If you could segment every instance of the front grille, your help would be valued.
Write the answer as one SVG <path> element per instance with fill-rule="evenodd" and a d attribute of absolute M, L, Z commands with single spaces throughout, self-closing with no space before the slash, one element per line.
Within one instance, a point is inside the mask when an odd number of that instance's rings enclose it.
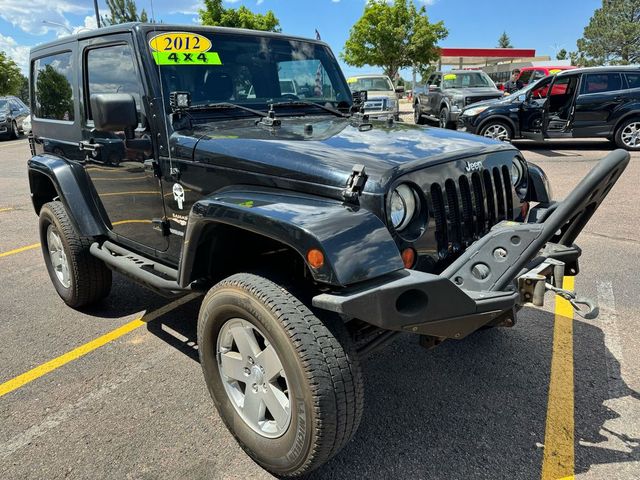
<path fill-rule="evenodd" d="M 492 100 L 501 97 L 498 97 L 494 95 L 490 96 L 465 97 L 465 106 L 482 101 L 488 100 Z"/>
<path fill-rule="evenodd" d="M 457 179 L 446 179 L 443 185 L 436 183 L 431 184 L 430 189 L 431 202 L 435 226 L 435 236 L 441 257 L 462 251 L 473 242 L 485 234 L 497 223 L 504 220 L 511 220 L 513 216 L 513 203 L 511 178 L 508 166 L 495 167 L 479 172 L 474 172 L 468 175 L 462 175 Z"/>

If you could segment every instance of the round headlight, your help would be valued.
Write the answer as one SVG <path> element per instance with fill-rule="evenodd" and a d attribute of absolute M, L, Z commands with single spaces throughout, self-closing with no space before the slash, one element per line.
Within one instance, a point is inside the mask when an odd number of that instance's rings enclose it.
<path fill-rule="evenodd" d="M 514 157 L 511 168 L 511 177 L 512 183 L 515 187 L 520 183 L 523 177 L 525 167 L 523 161 L 518 157 Z"/>
<path fill-rule="evenodd" d="M 412 189 L 407 184 L 403 184 L 399 186 L 392 192 L 390 204 L 390 217 L 393 227 L 397 230 L 402 230 L 411 222 L 416 212 L 416 196 Z"/>

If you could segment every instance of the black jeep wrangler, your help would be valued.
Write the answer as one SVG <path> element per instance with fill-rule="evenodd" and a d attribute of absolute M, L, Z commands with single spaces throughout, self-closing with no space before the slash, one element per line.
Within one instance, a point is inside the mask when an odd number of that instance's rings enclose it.
<path fill-rule="evenodd" d="M 149 24 L 124 24 L 69 36 L 31 50 L 32 155 L 28 172 L 46 265 L 57 292 L 68 305 L 78 309 L 107 296 L 114 270 L 168 297 L 195 292 L 205 293 L 198 320 L 199 353 L 205 380 L 222 419 L 248 454 L 268 471 L 281 476 L 297 476 L 318 467 L 339 451 L 357 430 L 364 403 L 359 360 L 403 331 L 417 334 L 424 346 L 434 346 L 446 339 L 460 339 L 482 327 L 512 326 L 523 303 L 541 305 L 546 290 L 559 291 L 585 314 L 594 314 L 595 305 L 561 289 L 564 274 L 577 275 L 580 252 L 574 240 L 624 170 L 630 158 L 621 149 L 604 158 L 564 201 L 553 202 L 544 173 L 508 144 L 459 132 L 368 119 L 354 98 L 333 54 L 323 42 L 269 33 L 219 28 Z M 293 79 L 299 87 L 295 94 L 281 91 L 281 79 Z"/>

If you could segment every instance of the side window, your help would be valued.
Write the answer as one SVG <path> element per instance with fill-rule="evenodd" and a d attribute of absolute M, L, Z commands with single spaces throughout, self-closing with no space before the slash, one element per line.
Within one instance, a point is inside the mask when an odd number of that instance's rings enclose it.
<path fill-rule="evenodd" d="M 427 83 L 427 89 L 429 86 L 430 85 L 434 84 L 432 83 L 434 79 L 435 75 L 431 74 L 433 75 L 429 76 Z"/>
<path fill-rule="evenodd" d="M 544 78 L 545 74 L 544 70 L 535 70 L 532 79 L 532 81 L 536 81 L 540 79 Z"/>
<path fill-rule="evenodd" d="M 86 65 L 87 97 L 85 102 L 87 110 L 87 120 L 92 121 L 92 116 L 89 99 L 92 94 L 113 93 L 127 93 L 133 95 L 139 115 L 143 110 L 141 95 L 141 83 L 135 67 L 133 54 L 129 45 L 124 44 L 92 49 L 86 52 Z"/>
<path fill-rule="evenodd" d="M 630 89 L 636 88 L 640 88 L 640 73 L 627 73 L 626 76 L 627 82 Z"/>
<path fill-rule="evenodd" d="M 436 74 L 432 80 L 433 82 L 432 84 L 437 86 L 438 87 L 442 86 L 441 85 L 441 76 L 440 74 Z"/>
<path fill-rule="evenodd" d="M 33 97 L 33 113 L 36 118 L 69 121 L 74 121 L 74 98 L 72 86 L 72 56 L 70 51 L 38 59 L 32 62 L 31 76 Z"/>
<path fill-rule="evenodd" d="M 583 94 L 601 93 L 603 92 L 620 90 L 622 87 L 622 80 L 620 74 L 616 73 L 604 73 L 600 74 L 585 74 L 583 82 L 581 92 Z"/>

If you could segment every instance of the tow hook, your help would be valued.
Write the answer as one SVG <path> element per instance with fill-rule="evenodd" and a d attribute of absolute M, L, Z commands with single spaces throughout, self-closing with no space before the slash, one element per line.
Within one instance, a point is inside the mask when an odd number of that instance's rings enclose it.
<path fill-rule="evenodd" d="M 545 291 L 551 291 L 568 301 L 572 306 L 576 314 L 585 319 L 592 319 L 598 317 L 599 309 L 597 303 L 593 300 L 587 297 L 578 297 L 575 292 L 556 287 L 550 283 L 545 283 Z"/>
<path fill-rule="evenodd" d="M 562 288 L 565 266 L 564 262 L 551 258 L 547 258 L 544 262 L 518 278 L 518 284 L 521 302 L 526 303 L 530 302 L 537 306 L 544 306 L 544 295 L 547 291 L 551 291 L 570 302 L 577 315 L 585 319 L 591 319 L 596 318 L 599 312 L 597 303 L 593 300 L 586 297 L 578 297 L 574 291 L 570 291 Z"/>

